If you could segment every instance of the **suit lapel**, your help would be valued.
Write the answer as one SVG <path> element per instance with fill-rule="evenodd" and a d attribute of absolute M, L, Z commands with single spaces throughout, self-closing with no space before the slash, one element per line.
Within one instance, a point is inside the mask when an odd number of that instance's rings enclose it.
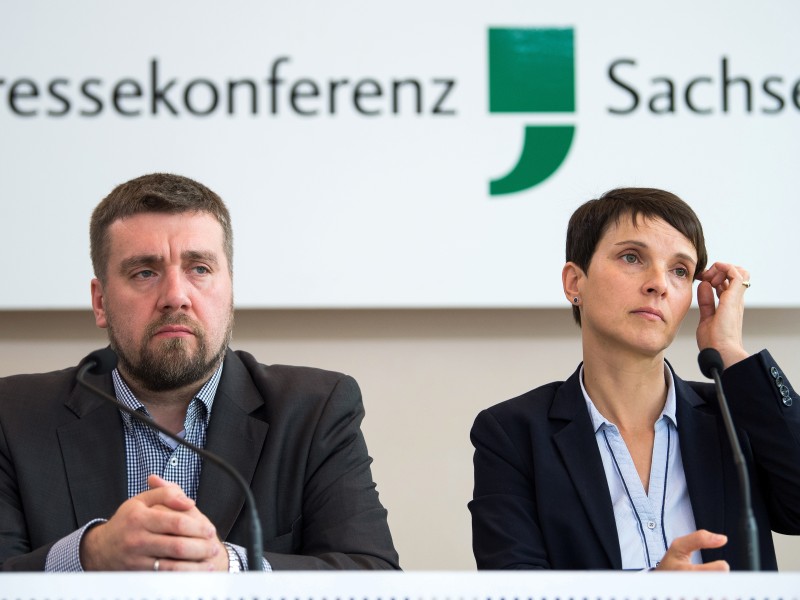
<path fill-rule="evenodd" d="M 621 555 L 612 504 L 604 469 L 589 416 L 579 382 L 579 369 L 558 389 L 549 415 L 551 419 L 567 421 L 566 425 L 553 436 L 570 477 L 609 562 L 614 569 L 622 568 Z"/>
<path fill-rule="evenodd" d="M 725 508 L 722 450 L 716 418 L 702 409 L 706 403 L 687 383 L 675 376 L 677 399 L 677 420 L 682 460 L 688 491 L 697 528 L 718 532 L 724 531 Z M 703 551 L 704 560 L 713 559 L 708 552 Z"/>
<path fill-rule="evenodd" d="M 250 415 L 263 408 L 265 400 L 261 396 L 252 381 L 250 374 L 239 358 L 229 350 L 226 356 L 222 375 L 212 409 L 208 432 L 206 448 L 232 465 L 249 485 L 252 481 L 256 467 L 261 456 L 269 424 Z M 224 469 L 204 459 L 199 485 L 197 501 L 198 507 L 215 525 L 221 538 L 226 539 L 244 505 L 245 495 Z"/>
<path fill-rule="evenodd" d="M 57 433 L 76 521 L 79 527 L 95 517 L 109 518 L 127 497 L 127 474 L 123 431 L 119 412 L 113 406 L 82 387 L 76 386 L 65 404 L 78 418 L 59 427 Z M 113 394 L 110 375 L 89 378 L 95 385 Z"/>

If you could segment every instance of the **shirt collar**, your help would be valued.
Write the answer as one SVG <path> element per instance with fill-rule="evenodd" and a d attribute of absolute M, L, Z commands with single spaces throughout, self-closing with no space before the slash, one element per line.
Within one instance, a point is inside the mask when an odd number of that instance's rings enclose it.
<path fill-rule="evenodd" d="M 665 378 L 667 385 L 667 397 L 659 419 L 664 418 L 668 419 L 677 429 L 676 408 L 676 394 L 673 375 L 671 370 L 665 361 L 664 368 Z M 579 380 L 582 393 L 587 406 L 592 423 L 593 429 L 596 433 L 602 428 L 610 427 L 615 425 L 609 421 L 599 412 L 588 394 L 583 382 L 584 368 L 581 364 L 579 375 Z"/>
<path fill-rule="evenodd" d="M 138 399 L 122 377 L 117 368 L 112 371 L 112 378 L 117 399 L 129 408 L 149 415 L 145 407 Z M 205 406 L 206 424 L 210 415 L 223 368 L 224 360 L 218 367 L 206 383 L 202 386 L 193 399 L 198 401 Z M 120 411 L 124 422 L 126 426 L 130 425 L 132 418 L 129 414 Z"/>

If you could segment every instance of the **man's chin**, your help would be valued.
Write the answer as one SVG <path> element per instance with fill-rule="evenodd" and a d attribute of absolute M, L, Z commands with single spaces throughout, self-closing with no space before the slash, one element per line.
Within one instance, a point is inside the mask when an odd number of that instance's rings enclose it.
<path fill-rule="evenodd" d="M 210 376 L 213 371 L 213 367 L 207 364 L 201 364 L 196 361 L 166 359 L 156 362 L 140 365 L 135 374 L 144 386 L 151 391 L 158 392 L 171 391 L 198 384 Z"/>
<path fill-rule="evenodd" d="M 183 349 L 196 348 L 198 343 L 198 337 L 191 335 L 172 336 L 164 335 L 155 335 L 148 339 L 148 350 L 153 351 L 160 349 Z"/>
<path fill-rule="evenodd" d="M 150 362 L 163 360 L 164 361 L 178 361 L 191 363 L 197 360 L 200 350 L 200 346 L 195 338 L 168 338 L 164 339 L 152 338 L 147 346 L 141 349 L 140 356 L 149 358 Z"/>

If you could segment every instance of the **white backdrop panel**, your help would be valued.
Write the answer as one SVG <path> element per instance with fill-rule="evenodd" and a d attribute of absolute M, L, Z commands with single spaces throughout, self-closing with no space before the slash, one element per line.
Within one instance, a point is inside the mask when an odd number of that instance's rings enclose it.
<path fill-rule="evenodd" d="M 753 272 L 750 306 L 800 306 L 800 282 L 784 273 L 796 256 L 800 141 L 800 47 L 795 43 L 800 4 L 789 0 L 758 3 L 677 0 L 663 6 L 631 1 L 551 3 L 503 0 L 476 2 L 406 0 L 402 4 L 361 0 L 190 1 L 118 3 L 85 0 L 0 2 L 0 237 L 7 263 L 0 309 L 83 308 L 89 305 L 88 219 L 93 206 L 118 183 L 147 172 L 170 171 L 196 178 L 219 192 L 233 212 L 236 241 L 236 294 L 238 307 L 563 307 L 560 285 L 564 234 L 569 214 L 583 201 L 620 184 L 663 187 L 684 197 L 703 219 L 711 258 L 746 265 Z M 574 34 L 575 109 L 561 114 L 489 112 L 488 29 L 571 28 Z M 542 184 L 513 194 L 489 196 L 489 181 L 509 171 L 519 156 L 524 125 L 573 124 L 577 130 L 567 160 Z M 422 110 L 405 95 L 396 114 L 391 110 L 391 81 L 412 78 L 421 84 Z M 228 81 L 251 79 L 258 89 L 255 115 L 242 91 L 231 115 L 225 106 Z M 302 115 L 290 106 L 293 85 L 301 94 L 317 84 L 319 96 L 296 96 L 297 107 L 317 114 Z M 178 114 L 159 101 L 153 114 L 153 89 L 173 81 L 164 94 Z M 610 78 L 610 65 L 621 60 L 615 75 L 641 97 L 633 110 L 633 95 Z M 445 88 L 444 79 L 454 83 L 438 115 L 431 109 Z M 694 113 L 685 101 L 686 86 L 695 79 L 689 101 L 709 114 Z M 360 107 L 377 114 L 362 114 L 354 101 L 355 86 L 362 81 Z M 281 84 L 267 84 L 277 59 Z M 211 84 L 219 94 L 217 108 L 211 108 Z M 674 85 L 674 111 L 665 94 Z M 731 83 L 723 83 L 723 60 Z M 187 106 L 210 114 L 192 115 Z M 383 96 L 367 96 L 379 86 Z"/>

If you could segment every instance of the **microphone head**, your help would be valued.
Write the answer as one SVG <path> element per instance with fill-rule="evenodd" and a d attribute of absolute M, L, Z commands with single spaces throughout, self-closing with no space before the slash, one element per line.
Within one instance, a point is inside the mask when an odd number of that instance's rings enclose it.
<path fill-rule="evenodd" d="M 699 353 L 698 360 L 700 369 L 703 375 L 709 378 L 713 379 L 713 373 L 715 369 L 720 374 L 724 369 L 724 364 L 720 354 L 715 348 L 706 348 Z"/>
<path fill-rule="evenodd" d="M 83 364 L 94 363 L 94 365 L 88 369 L 88 372 L 95 375 L 99 375 L 111 373 L 117 365 L 117 354 L 111 349 L 107 347 L 90 353 L 84 360 Z"/>

